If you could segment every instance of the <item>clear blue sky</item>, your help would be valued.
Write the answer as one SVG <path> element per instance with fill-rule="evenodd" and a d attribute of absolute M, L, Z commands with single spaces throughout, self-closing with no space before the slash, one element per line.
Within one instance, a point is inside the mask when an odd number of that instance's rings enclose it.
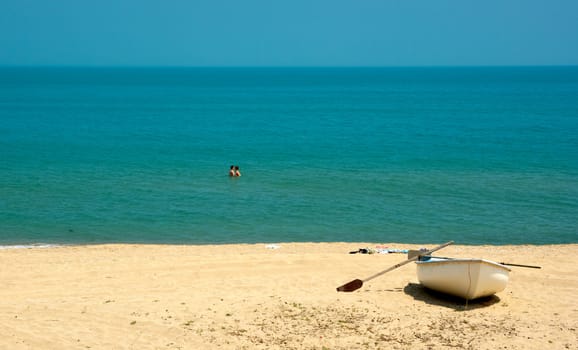
<path fill-rule="evenodd" d="M 426 66 L 449 65 L 578 65 L 578 0 L 276 0 L 1 0 L 0 5 L 0 65 L 217 66 Z"/>

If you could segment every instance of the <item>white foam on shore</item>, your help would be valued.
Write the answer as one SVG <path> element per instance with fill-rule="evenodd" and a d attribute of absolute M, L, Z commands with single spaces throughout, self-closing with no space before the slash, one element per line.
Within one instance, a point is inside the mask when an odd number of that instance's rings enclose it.
<path fill-rule="evenodd" d="M 37 243 L 38 244 L 20 245 L 0 245 L 0 250 L 17 249 L 42 249 L 60 247 L 62 245 Z"/>

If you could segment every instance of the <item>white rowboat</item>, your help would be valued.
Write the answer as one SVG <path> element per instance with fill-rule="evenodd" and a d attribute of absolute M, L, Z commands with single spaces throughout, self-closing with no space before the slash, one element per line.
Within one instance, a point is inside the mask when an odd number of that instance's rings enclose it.
<path fill-rule="evenodd" d="M 504 290 L 509 280 L 509 275 L 510 269 L 504 265 L 491 261 L 483 259 L 460 259 L 428 257 L 423 257 L 424 261 L 416 261 L 417 267 L 417 277 L 421 284 L 429 289 L 456 296 L 469 300 L 492 295 Z"/>

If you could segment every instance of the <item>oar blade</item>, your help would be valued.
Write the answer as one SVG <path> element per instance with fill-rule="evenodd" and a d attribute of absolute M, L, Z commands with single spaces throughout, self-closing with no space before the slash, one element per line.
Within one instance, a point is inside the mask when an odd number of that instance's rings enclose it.
<path fill-rule="evenodd" d="M 355 280 L 349 282 L 337 288 L 337 291 L 340 292 L 352 292 L 362 287 L 363 283 L 363 281 L 359 279 L 355 279 Z"/>

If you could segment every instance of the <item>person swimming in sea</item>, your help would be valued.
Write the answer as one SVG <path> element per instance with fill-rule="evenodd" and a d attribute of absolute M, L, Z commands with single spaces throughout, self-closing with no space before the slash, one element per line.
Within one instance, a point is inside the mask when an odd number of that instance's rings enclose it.
<path fill-rule="evenodd" d="M 230 166 L 229 175 L 231 177 L 240 177 L 241 175 L 240 171 L 239 166 L 232 165 Z"/>

